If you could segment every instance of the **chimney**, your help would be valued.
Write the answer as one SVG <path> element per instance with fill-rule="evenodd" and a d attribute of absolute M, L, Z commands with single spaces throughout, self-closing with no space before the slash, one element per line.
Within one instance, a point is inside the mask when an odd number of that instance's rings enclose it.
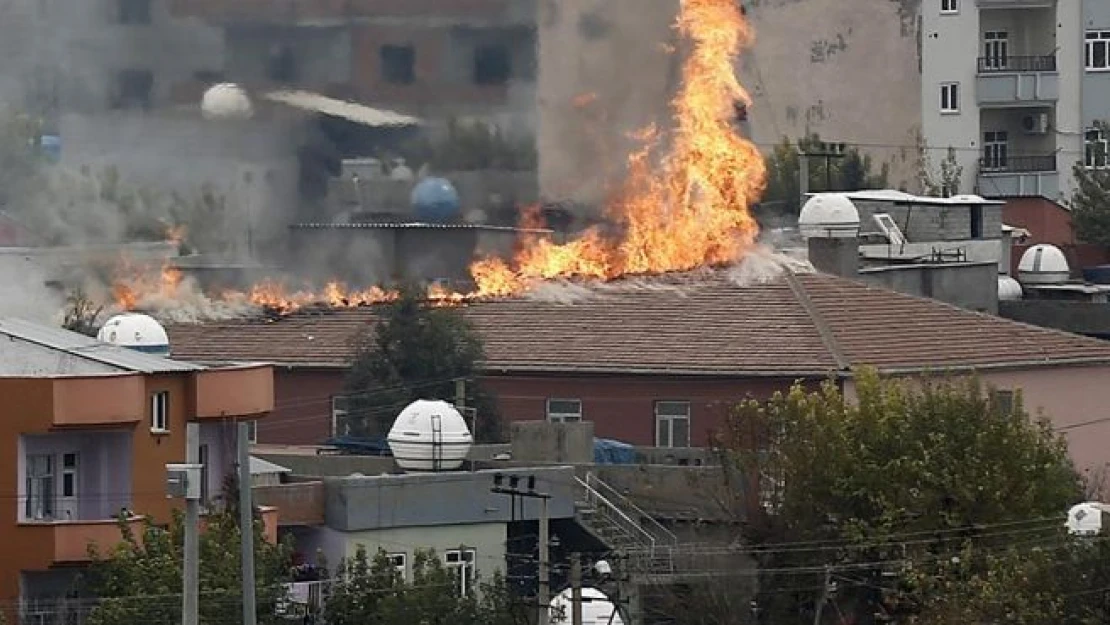
<path fill-rule="evenodd" d="M 858 211 L 846 194 L 834 193 L 823 193 L 812 196 L 803 206 L 799 219 L 799 231 L 807 240 L 809 261 L 818 271 L 849 278 L 857 277 L 859 269 L 859 242 L 860 220 Z"/>
<path fill-rule="evenodd" d="M 824 238 L 814 237 L 807 241 L 809 262 L 820 272 L 848 278 L 854 278 L 858 276 L 859 264 L 859 237 Z"/>

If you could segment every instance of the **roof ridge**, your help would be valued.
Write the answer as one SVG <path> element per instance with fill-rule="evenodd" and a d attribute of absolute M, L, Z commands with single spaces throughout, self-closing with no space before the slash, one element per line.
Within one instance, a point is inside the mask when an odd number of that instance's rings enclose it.
<path fill-rule="evenodd" d="M 784 274 L 787 282 L 799 303 L 813 322 L 822 342 L 836 363 L 838 370 L 845 371 L 851 369 L 851 364 L 844 354 L 837 341 L 834 333 L 810 297 L 804 286 L 791 269 L 784 267 Z"/>

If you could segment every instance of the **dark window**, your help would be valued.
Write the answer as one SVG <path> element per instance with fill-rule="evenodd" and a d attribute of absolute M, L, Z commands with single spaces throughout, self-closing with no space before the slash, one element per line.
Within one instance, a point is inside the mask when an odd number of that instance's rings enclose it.
<path fill-rule="evenodd" d="M 281 45 L 272 48 L 269 55 L 267 70 L 268 78 L 274 82 L 283 83 L 290 83 L 296 81 L 297 76 L 296 61 L 293 51 L 289 46 Z"/>
<path fill-rule="evenodd" d="M 151 24 L 151 0 L 118 0 L 118 20 L 120 24 Z"/>
<path fill-rule="evenodd" d="M 415 79 L 415 49 L 411 46 L 404 46 L 386 45 L 381 47 L 380 52 L 382 77 L 386 82 L 396 84 L 412 84 Z"/>
<path fill-rule="evenodd" d="M 1000 414 L 1009 415 L 1013 413 L 1015 406 L 1014 392 L 1011 390 L 995 390 L 991 395 L 992 404 Z"/>
<path fill-rule="evenodd" d="M 503 45 L 490 45 L 477 48 L 474 54 L 474 83 L 481 85 L 500 85 L 508 82 L 512 72 L 511 60 L 508 48 Z"/>
<path fill-rule="evenodd" d="M 148 70 L 125 70 L 118 73 L 114 104 L 116 108 L 145 108 L 150 106 L 153 87 L 153 74 Z"/>

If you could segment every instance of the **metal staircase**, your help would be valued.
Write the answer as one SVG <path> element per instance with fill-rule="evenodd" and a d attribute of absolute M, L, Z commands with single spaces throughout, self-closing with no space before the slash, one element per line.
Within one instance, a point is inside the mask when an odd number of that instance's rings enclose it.
<path fill-rule="evenodd" d="M 628 558 L 630 568 L 637 573 L 647 575 L 673 575 L 675 571 L 675 553 L 678 547 L 678 540 L 674 534 L 623 495 L 591 473 L 587 473 L 585 479 L 576 477 L 580 490 L 580 498 L 576 502 L 579 522 L 613 550 Z"/>

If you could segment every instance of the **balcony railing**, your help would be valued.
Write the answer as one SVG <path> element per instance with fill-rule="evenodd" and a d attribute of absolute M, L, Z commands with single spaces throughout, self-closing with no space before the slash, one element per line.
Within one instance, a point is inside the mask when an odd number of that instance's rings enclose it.
<path fill-rule="evenodd" d="M 980 171 L 984 174 L 1035 173 L 1056 171 L 1056 156 L 1050 155 L 1016 156 L 1008 156 L 1004 158 L 980 158 Z"/>
<path fill-rule="evenodd" d="M 90 560 L 90 546 L 103 555 L 123 541 L 123 537 L 118 519 L 39 522 L 20 522 L 21 535 L 26 533 L 26 540 L 52 545 L 52 560 L 54 564 L 82 563 Z M 143 539 L 145 518 L 140 516 L 132 516 L 125 521 L 137 539 Z"/>
<path fill-rule="evenodd" d="M 978 57 L 978 72 L 982 74 L 993 73 L 1022 72 L 1057 72 L 1057 63 L 1055 55 L 1045 55 L 1043 56 L 1018 56 L 996 57 Z"/>

